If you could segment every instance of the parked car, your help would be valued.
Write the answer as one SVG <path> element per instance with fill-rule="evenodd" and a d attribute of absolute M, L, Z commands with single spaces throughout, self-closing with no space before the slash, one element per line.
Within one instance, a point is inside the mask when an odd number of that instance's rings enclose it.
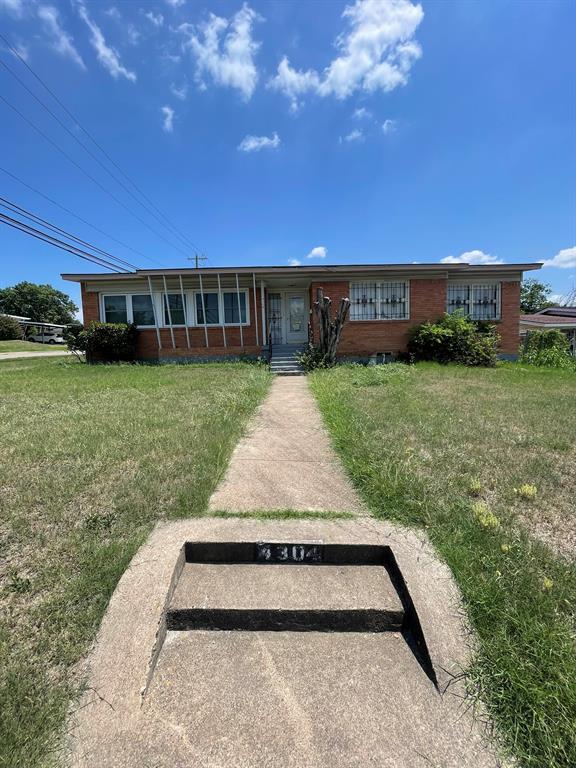
<path fill-rule="evenodd" d="M 41 333 L 29 335 L 26 339 L 31 342 L 45 343 L 53 345 L 58 344 L 64 344 L 65 340 L 60 332 L 47 332 L 42 335 Z"/>

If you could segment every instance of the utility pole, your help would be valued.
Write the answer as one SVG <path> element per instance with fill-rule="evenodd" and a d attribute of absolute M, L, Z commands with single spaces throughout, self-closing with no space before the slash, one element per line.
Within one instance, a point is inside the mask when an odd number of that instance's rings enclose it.
<path fill-rule="evenodd" d="M 191 257 L 187 257 L 187 260 L 194 261 L 195 263 L 195 268 L 198 269 L 199 267 L 199 262 L 208 260 L 206 256 L 197 253 Z"/>

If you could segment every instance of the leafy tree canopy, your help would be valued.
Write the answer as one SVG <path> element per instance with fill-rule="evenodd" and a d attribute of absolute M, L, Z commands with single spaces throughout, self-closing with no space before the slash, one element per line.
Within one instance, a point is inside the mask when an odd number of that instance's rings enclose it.
<path fill-rule="evenodd" d="M 35 321 L 64 324 L 72 322 L 78 309 L 76 305 L 68 295 L 47 284 L 42 285 L 24 281 L 13 286 L 0 289 L 0 312 L 13 315 L 28 317 Z"/>
<path fill-rule="evenodd" d="M 531 278 L 522 282 L 520 302 L 521 306 L 521 311 L 526 314 L 532 314 L 554 305 L 554 302 L 550 301 L 551 288 L 550 285 L 542 283 L 535 279 Z"/>

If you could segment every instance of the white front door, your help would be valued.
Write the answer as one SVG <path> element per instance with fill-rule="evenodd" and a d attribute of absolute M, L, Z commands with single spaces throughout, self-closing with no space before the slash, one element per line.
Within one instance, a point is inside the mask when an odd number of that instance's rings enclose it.
<path fill-rule="evenodd" d="M 305 342 L 308 337 L 308 321 L 306 309 L 306 294 L 302 292 L 290 292 L 285 294 L 285 313 L 286 343 L 291 344 L 296 344 Z"/>

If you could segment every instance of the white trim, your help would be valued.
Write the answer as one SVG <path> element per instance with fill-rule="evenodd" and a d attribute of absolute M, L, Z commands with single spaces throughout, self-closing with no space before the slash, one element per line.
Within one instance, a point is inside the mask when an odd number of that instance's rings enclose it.
<path fill-rule="evenodd" d="M 152 290 L 152 306 L 155 317 L 159 317 L 161 321 L 157 326 L 162 329 L 179 328 L 203 328 L 205 324 L 208 328 L 223 327 L 239 327 L 239 322 L 220 322 L 225 318 L 224 305 L 224 295 L 230 293 L 236 295 L 236 289 L 223 288 L 219 294 L 218 289 L 208 288 L 203 291 L 197 290 L 190 290 L 182 292 L 177 289 L 169 289 L 166 294 L 162 291 Z M 218 323 L 197 323 L 196 300 L 196 295 L 215 294 L 219 295 L 218 306 Z M 184 295 L 184 308 L 185 324 L 170 324 L 165 322 L 164 305 L 164 295 Z M 150 291 L 127 291 L 107 291 L 99 293 L 99 311 L 103 322 L 107 322 L 106 318 L 104 302 L 105 297 L 125 296 L 126 300 L 127 323 L 133 323 L 132 296 L 138 295 L 151 296 Z M 241 323 L 242 327 L 251 327 L 251 316 L 249 296 L 250 288 L 240 288 L 240 294 L 244 294 L 246 305 L 246 321 Z M 136 328 L 145 330 L 156 328 L 156 322 L 149 325 L 137 325 Z"/>

